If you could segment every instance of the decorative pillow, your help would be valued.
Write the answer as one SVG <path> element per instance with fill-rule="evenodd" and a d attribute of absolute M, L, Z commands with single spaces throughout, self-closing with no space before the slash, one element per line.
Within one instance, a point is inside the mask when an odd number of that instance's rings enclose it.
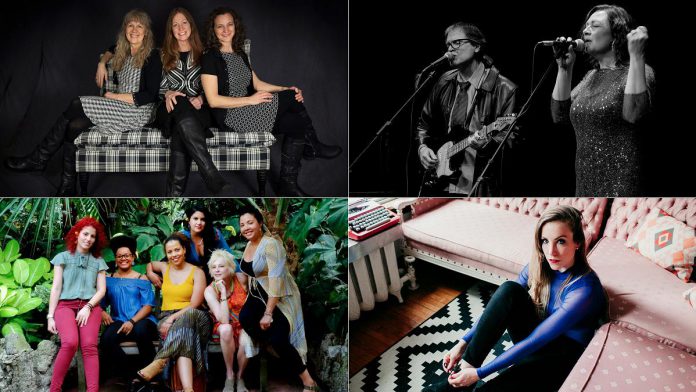
<path fill-rule="evenodd" d="M 684 282 L 688 282 L 691 276 L 696 255 L 696 236 L 694 228 L 690 227 L 669 215 L 661 209 L 655 209 L 648 214 L 639 228 L 628 238 L 626 245 L 674 274 Z"/>
<path fill-rule="evenodd" d="M 683 298 L 695 309 L 696 309 L 696 286 L 690 289 L 686 290 L 683 294 Z"/>

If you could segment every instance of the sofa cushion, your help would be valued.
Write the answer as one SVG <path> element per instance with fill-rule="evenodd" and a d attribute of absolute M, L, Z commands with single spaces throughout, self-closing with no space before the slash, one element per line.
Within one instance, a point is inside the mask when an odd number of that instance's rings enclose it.
<path fill-rule="evenodd" d="M 696 310 L 696 287 L 691 287 L 691 288 L 687 290 L 683 293 L 683 297 L 686 302 L 695 310 Z"/>
<path fill-rule="evenodd" d="M 624 241 L 639 227 L 642 220 L 646 216 L 653 210 L 657 208 L 661 209 L 673 217 L 691 227 L 696 227 L 696 198 L 615 198 L 611 206 L 611 212 L 607 221 L 603 236 L 614 238 Z"/>
<path fill-rule="evenodd" d="M 462 200 L 454 200 L 428 212 L 406 221 L 401 225 L 406 241 L 415 241 L 443 251 L 479 261 L 516 275 L 531 260 L 533 248 L 533 233 L 537 218 Z"/>
<path fill-rule="evenodd" d="M 116 147 L 141 149 L 158 148 L 168 148 L 169 144 L 169 139 L 163 138 L 160 131 L 154 128 L 148 128 L 120 133 L 112 134 L 100 132 L 97 127 L 93 127 L 90 131 L 81 133 L 75 141 L 75 145 L 79 148 L 105 148 Z M 268 132 L 250 132 L 246 133 L 230 132 L 222 132 L 215 128 L 211 128 L 212 132 L 214 136 L 205 140 L 209 147 L 217 146 L 222 147 L 270 147 L 275 141 L 274 136 Z"/>
<path fill-rule="evenodd" d="M 639 332 L 630 330 L 614 323 L 607 323 L 599 329 L 583 354 L 559 390 L 565 392 L 590 391 L 683 391 L 696 389 L 696 356 L 663 344 Z"/>
<path fill-rule="evenodd" d="M 694 353 L 696 349 L 696 314 L 682 298 L 683 292 L 690 286 L 674 278 L 672 274 L 656 265 L 648 259 L 624 246 L 623 241 L 605 237 L 593 249 L 588 257 L 589 264 L 597 273 L 609 297 L 610 305 L 610 318 L 661 337 L 663 343 Z"/>
<path fill-rule="evenodd" d="M 643 255 L 674 274 L 680 279 L 687 283 L 690 279 L 696 254 L 696 236 L 693 228 L 674 218 L 659 208 L 655 208 L 644 218 L 638 229 L 631 234 L 626 242 L 626 246 L 636 250 Z"/>

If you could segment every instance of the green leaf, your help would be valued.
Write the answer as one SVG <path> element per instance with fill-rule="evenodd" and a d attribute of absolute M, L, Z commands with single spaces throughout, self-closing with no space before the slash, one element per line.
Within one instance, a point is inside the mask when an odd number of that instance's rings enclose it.
<path fill-rule="evenodd" d="M 14 322 L 7 322 L 2 328 L 2 335 L 5 337 L 13 333 L 24 336 L 22 327 L 18 324 Z"/>
<path fill-rule="evenodd" d="M 17 289 L 19 290 L 14 290 L 10 292 L 5 301 L 3 305 L 17 308 L 20 304 L 29 299 L 31 295 L 28 289 Z"/>
<path fill-rule="evenodd" d="M 12 307 L 5 306 L 0 308 L 0 317 L 4 317 L 6 318 L 13 317 L 18 314 L 18 310 L 16 308 Z"/>
<path fill-rule="evenodd" d="M 16 282 L 20 284 L 20 285 L 24 285 L 27 281 L 29 277 L 29 267 L 27 263 L 24 259 L 17 259 L 14 264 L 13 269 L 13 274 Z"/>
<path fill-rule="evenodd" d="M 50 262 L 47 258 L 43 257 L 38 258 L 40 259 L 35 260 L 42 265 L 44 273 L 51 271 L 51 266 Z"/>
<path fill-rule="evenodd" d="M 8 262 L 2 262 L 4 263 L 0 263 L 0 275 L 5 275 L 11 272 L 12 268 L 12 264 Z"/>
<path fill-rule="evenodd" d="M 133 266 L 133 270 L 144 275 L 146 274 L 146 265 L 148 264 L 141 264 Z"/>
<path fill-rule="evenodd" d="M 40 298 L 31 298 L 19 305 L 20 306 L 16 309 L 18 310 L 18 314 L 22 314 L 34 309 L 39 306 L 42 302 Z"/>
<path fill-rule="evenodd" d="M 6 300 L 8 292 L 8 287 L 4 285 L 1 285 L 0 288 L 0 304 L 4 303 L 5 299 Z"/>
<path fill-rule="evenodd" d="M 150 249 L 149 253 L 150 257 L 150 261 L 159 261 L 164 259 L 165 258 L 165 254 L 164 247 L 162 244 L 158 244 L 156 245 Z"/>
<path fill-rule="evenodd" d="M 140 253 L 151 247 L 157 243 L 158 242 L 158 238 L 154 236 L 146 234 L 142 234 L 138 236 L 136 240 L 137 244 L 137 251 Z"/>
<path fill-rule="evenodd" d="M 312 244 L 305 249 L 303 254 L 305 258 L 310 258 L 317 254 L 321 260 L 325 261 L 328 268 L 332 268 L 336 263 L 336 239 L 334 236 L 327 234 L 322 234 L 313 245 Z"/>
<path fill-rule="evenodd" d="M 152 227 L 142 226 L 135 226 L 130 229 L 130 230 L 133 235 L 137 235 L 145 233 L 148 234 L 152 235 L 157 236 L 157 229 Z"/>
<path fill-rule="evenodd" d="M 14 277 L 8 276 L 0 276 L 0 284 L 4 285 L 5 287 L 9 289 L 13 289 L 18 287 L 15 281 L 14 282 Z M 0 303 L 2 303 L 2 300 L 0 300 Z"/>
<path fill-rule="evenodd" d="M 25 285 L 31 287 L 39 280 L 40 280 L 42 276 L 45 272 L 45 264 L 40 260 L 24 259 L 28 266 L 28 271 L 29 275 Z M 43 260 L 47 261 L 45 258 Z"/>
<path fill-rule="evenodd" d="M 19 244 L 16 240 L 12 239 L 7 244 L 4 249 L 3 254 L 5 262 L 11 262 L 19 258 L 20 254 L 19 253 Z"/>
<path fill-rule="evenodd" d="M 347 201 L 344 199 L 336 199 L 331 208 L 331 212 L 327 219 L 327 223 L 331 231 L 336 235 L 340 237 L 347 235 L 348 225 L 347 226 L 348 218 L 348 212 Z"/>
<path fill-rule="evenodd" d="M 104 248 L 102 251 L 102 257 L 107 263 L 111 262 L 115 260 L 115 257 L 113 252 L 111 248 Z"/>

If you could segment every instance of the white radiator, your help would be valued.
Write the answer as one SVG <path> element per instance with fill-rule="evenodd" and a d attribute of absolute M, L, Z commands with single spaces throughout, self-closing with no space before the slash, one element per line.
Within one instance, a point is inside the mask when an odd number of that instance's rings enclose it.
<path fill-rule="evenodd" d="M 394 295 L 400 303 L 403 302 L 401 291 L 404 281 L 411 280 L 410 288 L 413 290 L 417 288 L 415 281 L 415 271 L 409 262 L 408 273 L 402 277 L 399 276 L 394 242 L 390 242 L 366 255 L 355 260 L 349 264 L 349 320 L 359 319 L 361 311 L 368 311 L 373 310 L 376 302 L 385 302 L 390 294 Z"/>

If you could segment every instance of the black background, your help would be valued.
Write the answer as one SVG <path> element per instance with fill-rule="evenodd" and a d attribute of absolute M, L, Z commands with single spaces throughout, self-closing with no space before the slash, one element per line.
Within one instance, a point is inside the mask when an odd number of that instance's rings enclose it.
<path fill-rule="evenodd" d="M 390 2 L 378 9 L 365 2 L 352 2 L 350 11 L 351 67 L 351 117 L 350 132 L 351 162 L 383 124 L 391 117 L 413 91 L 415 75 L 428 64 L 444 54 L 444 29 L 459 20 L 477 24 L 487 37 L 491 55 L 500 71 L 519 86 L 519 98 L 523 101 L 529 97 L 534 44 L 541 40 L 550 40 L 562 35 L 576 38 L 586 14 L 598 2 L 580 1 L 535 2 L 457 1 L 429 1 L 420 4 Z M 690 110 L 693 100 L 693 82 L 687 59 L 692 50 L 687 48 L 682 37 L 692 36 L 693 15 L 681 6 L 655 1 L 637 3 L 619 2 L 633 17 L 638 24 L 647 26 L 649 33 L 647 61 L 655 70 L 657 85 L 655 121 L 646 129 L 644 147 L 646 195 L 695 195 L 696 185 L 689 170 L 693 167 L 694 128 Z M 538 92 L 524 121 L 525 142 L 505 157 L 505 196 L 557 196 L 574 194 L 574 163 L 575 137 L 572 127 L 552 126 L 549 105 L 556 74 L 556 65 Z M 384 136 L 352 169 L 350 175 L 350 195 L 406 195 L 406 163 L 412 171 L 418 165 L 414 146 L 410 161 L 405 158 L 410 138 L 409 107 L 386 131 Z M 533 80 L 538 81 L 552 58 L 552 49 L 541 47 L 537 50 Z M 588 69 L 584 56 L 579 58 L 574 71 L 573 87 Z M 415 114 L 419 114 L 428 89 L 416 99 Z M 417 194 L 418 178 L 410 178 L 409 195 Z"/>
<path fill-rule="evenodd" d="M 343 196 L 347 195 L 348 93 L 348 7 L 346 0 L 234 1 L 122 1 L 31 1 L 4 3 L 0 18 L 0 33 L 4 40 L 0 63 L 0 158 L 26 154 L 34 148 L 74 97 L 99 93 L 94 81 L 98 55 L 113 43 L 125 13 L 134 8 L 144 9 L 151 17 L 157 46 L 161 45 L 167 16 L 173 7 L 183 6 L 191 12 L 202 35 L 207 16 L 213 8 L 223 5 L 232 6 L 241 16 L 247 29 L 247 37 L 251 39 L 251 60 L 256 72 L 262 80 L 278 85 L 296 85 L 303 89 L 305 102 L 321 140 L 342 146 L 345 152 L 338 158 L 328 161 L 303 161 L 299 182 L 306 191 L 315 196 Z M 92 174 L 89 192 L 96 196 L 163 195 L 165 186 L 165 173 L 115 174 Z M 60 181 L 62 153 L 58 152 L 45 173 L 16 174 L 0 167 L 0 195 L 38 196 L 52 195 Z M 225 178 L 235 186 L 237 196 L 250 194 L 256 190 L 255 176 L 250 172 L 224 172 Z M 192 173 L 186 195 L 206 195 L 206 189 L 199 175 Z M 280 142 L 272 148 L 272 183 L 276 180 L 280 162 Z M 266 193 L 273 195 L 270 185 Z"/>

